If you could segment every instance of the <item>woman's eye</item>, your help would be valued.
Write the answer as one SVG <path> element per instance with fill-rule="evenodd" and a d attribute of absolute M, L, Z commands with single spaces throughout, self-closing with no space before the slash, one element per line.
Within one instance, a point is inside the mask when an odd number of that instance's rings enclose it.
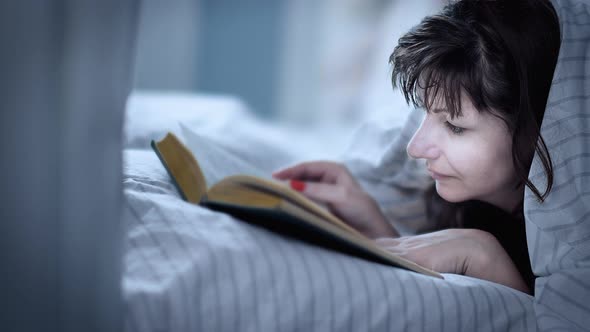
<path fill-rule="evenodd" d="M 445 121 L 445 124 L 453 134 L 459 135 L 463 133 L 465 129 L 460 127 L 458 127 L 454 125 L 447 121 Z"/>

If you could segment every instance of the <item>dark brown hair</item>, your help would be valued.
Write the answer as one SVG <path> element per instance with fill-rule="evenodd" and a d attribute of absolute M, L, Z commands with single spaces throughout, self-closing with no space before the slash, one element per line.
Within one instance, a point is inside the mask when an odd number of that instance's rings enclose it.
<path fill-rule="evenodd" d="M 512 158 L 517 175 L 521 181 L 518 185 L 525 184 L 541 202 L 546 198 L 553 184 L 553 172 L 551 158 L 540 131 L 542 121 L 560 46 L 560 33 L 557 15 L 548 0 L 463 0 L 449 3 L 439 14 L 427 17 L 418 25 L 401 37 L 389 60 L 393 67 L 392 81 L 395 86 L 400 88 L 408 103 L 428 111 L 437 97 L 442 97 L 452 118 L 461 115 L 461 94 L 465 92 L 479 112 L 490 112 L 503 120 L 512 134 Z M 538 154 L 547 178 L 547 186 L 543 192 L 529 180 L 528 175 L 534 152 Z"/>

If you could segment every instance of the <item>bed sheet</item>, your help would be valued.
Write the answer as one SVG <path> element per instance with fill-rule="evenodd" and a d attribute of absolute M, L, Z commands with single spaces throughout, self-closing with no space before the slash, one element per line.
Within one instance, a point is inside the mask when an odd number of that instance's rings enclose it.
<path fill-rule="evenodd" d="M 360 259 L 298 241 L 237 220 L 227 215 L 202 208 L 182 201 L 154 153 L 141 149 L 127 149 L 124 153 L 124 184 L 125 204 L 123 220 L 126 228 L 123 285 L 126 312 L 125 327 L 127 331 L 350 331 L 386 331 L 406 329 L 416 331 L 513 331 L 535 330 L 536 326 L 532 297 L 498 284 L 462 276 L 446 274 L 442 280 Z M 185 141 L 202 162 L 208 182 L 248 167 L 263 174 L 276 163 L 288 162 L 290 157 L 281 154 L 279 147 L 269 148 L 254 158 L 242 158 L 259 150 L 237 151 L 239 146 L 233 149 L 187 129 L 181 130 Z"/>
<path fill-rule="evenodd" d="M 535 311 L 540 330 L 590 330 L 590 240 L 590 200 L 588 191 L 590 162 L 590 115 L 590 0 L 553 0 L 560 22 L 561 46 L 541 130 L 553 163 L 554 180 L 552 190 L 544 202 L 539 202 L 530 190 L 525 191 L 524 207 L 528 247 L 533 271 L 537 277 L 535 287 Z M 540 159 L 536 154 L 529 175 L 531 182 L 543 189 L 546 182 Z"/>

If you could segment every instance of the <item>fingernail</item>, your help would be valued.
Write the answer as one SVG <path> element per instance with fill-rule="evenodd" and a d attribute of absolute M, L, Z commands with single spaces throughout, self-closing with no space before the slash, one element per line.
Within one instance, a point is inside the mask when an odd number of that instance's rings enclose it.
<path fill-rule="evenodd" d="M 304 191 L 305 187 L 305 183 L 301 181 L 295 180 L 290 180 L 290 187 L 295 190 L 300 192 Z"/>

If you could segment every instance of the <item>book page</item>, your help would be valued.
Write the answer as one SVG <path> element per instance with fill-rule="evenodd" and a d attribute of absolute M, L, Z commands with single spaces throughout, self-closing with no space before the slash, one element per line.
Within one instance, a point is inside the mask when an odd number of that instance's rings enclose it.
<path fill-rule="evenodd" d="M 331 223 L 351 233 L 364 238 L 365 236 L 334 215 L 326 208 L 309 199 L 302 194 L 293 190 L 285 185 L 275 180 L 268 180 L 246 175 L 237 175 L 225 179 L 225 182 L 231 181 L 254 188 L 256 190 L 267 191 L 290 202 Z"/>
<path fill-rule="evenodd" d="M 272 173 L 264 171 L 261 167 L 238 156 L 229 149 L 218 142 L 203 136 L 198 135 L 191 130 L 181 125 L 183 135 L 185 139 L 184 143 L 193 154 L 195 158 L 198 162 L 207 182 L 210 186 L 218 182 L 228 176 L 238 174 L 250 174 L 259 177 L 270 179 Z M 255 153 L 262 153 L 262 151 L 256 151 Z M 256 147 L 251 148 L 256 150 Z"/>
<path fill-rule="evenodd" d="M 192 203 L 199 204 L 207 190 L 207 184 L 201 171 L 198 163 L 193 157 L 191 153 L 180 141 L 174 134 L 168 133 L 165 138 L 157 142 L 153 140 L 151 144 L 153 149 L 172 179 L 183 199 Z"/>

